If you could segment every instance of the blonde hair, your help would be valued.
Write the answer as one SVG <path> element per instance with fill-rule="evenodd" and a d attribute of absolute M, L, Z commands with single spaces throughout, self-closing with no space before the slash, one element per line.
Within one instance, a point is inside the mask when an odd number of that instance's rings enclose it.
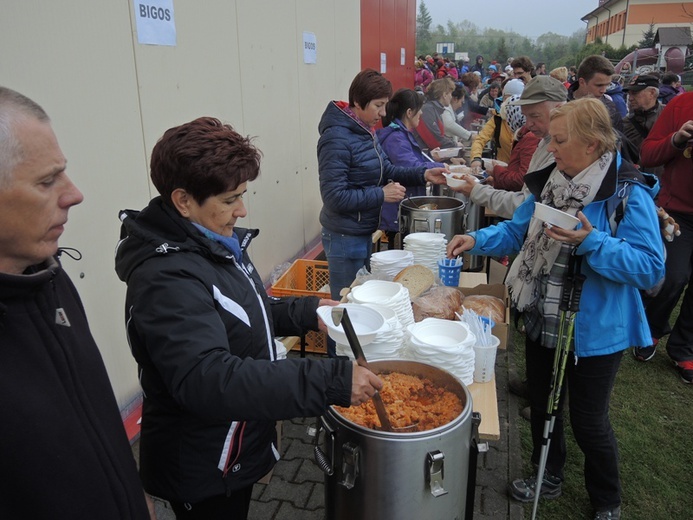
<path fill-rule="evenodd" d="M 443 79 L 438 79 L 431 82 L 427 90 L 426 95 L 429 100 L 439 100 L 444 94 L 453 92 L 455 88 L 454 82 L 449 78 L 441 78 Z"/>
<path fill-rule="evenodd" d="M 565 67 L 559 67 L 555 68 L 549 72 L 549 76 L 550 76 L 564 83 L 567 81 L 568 75 L 568 69 Z"/>
<path fill-rule="evenodd" d="M 617 147 L 616 135 L 613 129 L 609 113 L 602 101 L 592 97 L 588 97 L 572 101 L 552 110 L 550 116 L 551 121 L 560 117 L 565 117 L 568 133 L 571 138 L 576 138 L 586 143 L 597 143 L 597 150 L 599 157 L 608 151 L 615 152 Z"/>

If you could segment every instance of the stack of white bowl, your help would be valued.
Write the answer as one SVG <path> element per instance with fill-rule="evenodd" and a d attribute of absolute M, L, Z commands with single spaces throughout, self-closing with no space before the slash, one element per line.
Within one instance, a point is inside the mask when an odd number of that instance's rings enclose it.
<path fill-rule="evenodd" d="M 386 359 L 400 359 L 404 340 L 404 331 L 394 310 L 386 306 L 375 304 L 363 304 L 364 306 L 369 307 L 379 312 L 385 318 L 386 328 L 377 334 L 376 338 L 372 342 L 362 346 L 366 359 L 370 361 Z M 336 345 L 336 354 L 342 356 L 347 356 L 353 359 L 354 357 L 349 345 L 342 344 L 338 342 Z"/>
<path fill-rule="evenodd" d="M 476 340 L 466 324 L 458 321 L 445 320 L 436 318 L 427 318 L 406 328 L 409 333 L 408 345 L 404 354 L 407 358 L 435 365 L 447 370 L 455 376 L 465 385 L 469 385 L 473 383 L 474 364 L 475 356 L 473 347 Z"/>
<path fill-rule="evenodd" d="M 393 249 L 371 254 L 371 272 L 375 277 L 390 280 L 406 267 L 413 265 L 414 261 L 414 257 L 412 252 L 398 249 Z"/>
<path fill-rule="evenodd" d="M 368 303 L 381 305 L 394 310 L 402 327 L 406 327 L 415 322 L 408 289 L 399 283 L 381 280 L 368 280 L 361 285 L 354 287 L 347 296 L 348 301 L 355 303 L 359 303 L 364 304 Z"/>
<path fill-rule="evenodd" d="M 443 233 L 418 232 L 406 235 L 404 239 L 404 250 L 412 252 L 414 259 L 414 263 L 426 266 L 430 269 L 437 275 L 438 273 L 438 260 L 446 257 L 446 248 L 447 240 Z"/>

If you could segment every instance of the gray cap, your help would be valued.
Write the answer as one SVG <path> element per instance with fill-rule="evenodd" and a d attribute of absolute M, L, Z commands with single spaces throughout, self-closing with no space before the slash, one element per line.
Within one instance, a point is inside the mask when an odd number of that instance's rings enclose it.
<path fill-rule="evenodd" d="M 547 101 L 554 101 L 558 102 L 567 100 L 568 93 L 566 87 L 558 80 L 550 76 L 542 75 L 538 75 L 528 82 L 523 91 L 520 99 L 514 102 L 515 105 L 526 105 L 535 104 Z"/>

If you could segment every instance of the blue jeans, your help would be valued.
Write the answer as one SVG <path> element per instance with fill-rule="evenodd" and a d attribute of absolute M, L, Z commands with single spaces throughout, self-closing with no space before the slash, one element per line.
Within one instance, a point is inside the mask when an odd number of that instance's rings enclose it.
<path fill-rule="evenodd" d="M 592 506 L 597 510 L 613 508 L 621 504 L 621 490 L 618 463 L 618 448 L 609 417 L 609 403 L 616 376 L 622 357 L 623 351 L 607 355 L 579 358 L 576 364 L 572 355 L 568 358 L 563 389 L 549 450 L 546 468 L 550 474 L 562 478 L 566 455 L 566 449 L 563 425 L 563 406 L 567 393 L 569 398 L 570 421 L 576 441 L 585 456 L 584 472 L 585 484 Z M 546 348 L 526 337 L 526 366 L 531 409 L 531 427 L 533 444 L 532 463 L 538 465 L 541 449 L 555 350 Z"/>
<path fill-rule="evenodd" d="M 341 300 L 340 291 L 344 288 L 350 287 L 354 280 L 358 271 L 365 266 L 370 270 L 370 257 L 372 246 L 371 235 L 354 236 L 335 233 L 324 228 L 322 228 L 322 243 L 328 263 L 330 288 L 332 300 Z"/>

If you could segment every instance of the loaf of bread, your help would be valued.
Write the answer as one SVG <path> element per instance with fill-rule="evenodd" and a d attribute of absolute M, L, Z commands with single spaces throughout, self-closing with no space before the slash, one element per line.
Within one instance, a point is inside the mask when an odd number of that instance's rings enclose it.
<path fill-rule="evenodd" d="M 488 317 L 496 323 L 503 323 L 505 319 L 505 305 L 502 299 L 488 295 L 470 295 L 465 297 L 461 307 L 472 310 L 478 314 L 478 315 Z M 460 309 L 459 313 L 463 313 L 463 309 Z"/>
<path fill-rule="evenodd" d="M 418 322 L 430 317 L 452 320 L 456 319 L 455 312 L 458 311 L 465 298 L 462 292 L 455 287 L 439 286 L 431 289 L 426 293 L 413 300 L 412 305 L 414 316 L 414 321 Z"/>
<path fill-rule="evenodd" d="M 400 283 L 409 290 L 410 299 L 413 300 L 431 288 L 434 283 L 435 279 L 433 272 L 428 268 L 422 265 L 412 265 L 402 270 L 395 276 L 393 281 Z"/>

